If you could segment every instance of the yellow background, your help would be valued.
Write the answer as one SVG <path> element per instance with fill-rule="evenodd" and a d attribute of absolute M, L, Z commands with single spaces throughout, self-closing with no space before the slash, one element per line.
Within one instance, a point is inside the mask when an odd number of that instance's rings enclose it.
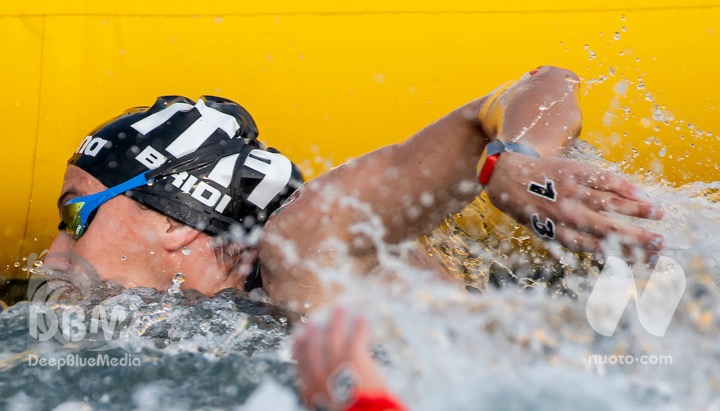
<path fill-rule="evenodd" d="M 0 276 L 23 275 L 12 263 L 48 247 L 57 225 L 56 201 L 66 160 L 92 127 L 130 106 L 151 105 L 157 95 L 178 94 L 194 98 L 204 94 L 222 95 L 243 104 L 257 120 L 261 139 L 291 157 L 311 177 L 330 166 L 383 145 L 403 139 L 460 104 L 483 94 L 539 65 L 550 64 L 571 68 L 585 80 L 583 98 L 585 118 L 584 138 L 604 150 L 613 161 L 625 160 L 629 171 L 654 169 L 676 184 L 698 179 L 715 180 L 720 134 L 718 82 L 720 43 L 720 0 L 531 1 L 519 0 L 506 4 L 475 1 L 366 1 L 354 3 L 318 0 L 245 2 L 237 0 L 193 1 L 3 0 L 0 4 L 0 91 L 2 174 Z M 656 107 L 666 120 L 652 117 Z"/>

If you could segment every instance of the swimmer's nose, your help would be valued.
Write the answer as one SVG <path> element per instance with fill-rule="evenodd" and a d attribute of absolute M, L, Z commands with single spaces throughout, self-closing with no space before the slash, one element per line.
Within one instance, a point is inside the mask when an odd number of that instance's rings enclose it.
<path fill-rule="evenodd" d="M 68 257 L 72 251 L 73 241 L 71 237 L 67 233 L 60 231 L 54 240 L 49 249 L 46 257 L 44 263 L 45 268 L 52 270 L 57 270 L 65 272 L 68 271 L 70 264 Z"/>

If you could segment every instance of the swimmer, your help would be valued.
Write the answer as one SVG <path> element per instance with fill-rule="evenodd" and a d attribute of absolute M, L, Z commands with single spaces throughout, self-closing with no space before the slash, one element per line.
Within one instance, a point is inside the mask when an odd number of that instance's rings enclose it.
<path fill-rule="evenodd" d="M 660 208 L 644 200 L 632 184 L 609 172 L 560 156 L 581 132 L 578 77 L 570 71 L 552 67 L 541 67 L 489 95 L 462 106 L 401 143 L 386 146 L 333 169 L 305 184 L 297 167 L 276 150 L 259 143 L 257 126 L 248 112 L 235 102 L 217 97 L 201 97 L 197 102 L 178 96 L 160 97 L 152 107 L 134 108 L 98 127 L 86 137 L 69 161 L 58 201 L 61 223 L 46 260 L 47 268 L 63 270 L 83 259 L 95 268 L 102 279 L 126 286 L 167 289 L 178 271 L 186 276 L 182 287 L 211 295 L 227 287 L 249 290 L 262 287 L 272 300 L 303 312 L 330 298 L 314 271 L 318 266 L 330 270 L 349 265 L 358 275 L 387 270 L 378 260 L 375 241 L 360 226 L 372 222 L 382 228 L 383 241 L 393 245 L 413 239 L 441 224 L 448 214 L 460 211 L 484 190 L 499 209 L 540 236 L 574 250 L 599 251 L 612 235 L 626 248 L 652 252 L 662 248 L 662 237 L 624 220 L 615 219 L 603 212 L 653 219 L 662 218 Z M 408 263 L 439 270 L 439 265 L 419 249 L 407 257 Z"/>

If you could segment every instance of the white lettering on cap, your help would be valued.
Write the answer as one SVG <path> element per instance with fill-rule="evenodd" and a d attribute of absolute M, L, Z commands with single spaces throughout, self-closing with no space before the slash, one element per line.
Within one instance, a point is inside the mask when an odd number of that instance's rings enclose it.
<path fill-rule="evenodd" d="M 75 153 L 79 153 L 83 152 L 89 143 L 92 139 L 92 136 L 87 136 L 81 143 Z"/>
<path fill-rule="evenodd" d="M 188 111 L 196 107 L 201 116 L 172 142 L 166 147 L 166 151 L 177 158 L 195 151 L 218 129 L 223 130 L 232 139 L 240 126 L 235 117 L 206 106 L 203 100 L 199 100 L 194 106 L 184 103 L 176 103 L 145 118 L 135 123 L 131 127 L 141 133 L 146 135 L 166 122 L 176 113 L 180 111 Z"/>
<path fill-rule="evenodd" d="M 136 160 L 147 167 L 152 170 L 155 169 L 161 165 L 166 161 L 166 157 L 161 153 L 157 150 L 150 146 L 146 146 L 145 149 L 136 156 Z"/>
<path fill-rule="evenodd" d="M 87 136 L 82 142 L 80 146 L 76 151 L 76 153 L 82 153 L 94 157 L 98 154 L 101 149 L 104 148 L 108 141 L 102 138 L 98 137 Z"/>
<path fill-rule="evenodd" d="M 201 202 L 207 206 L 212 207 L 219 201 L 222 195 L 219 190 L 211 186 L 204 182 L 200 182 L 191 194 L 193 198 L 194 198 Z"/>
<path fill-rule="evenodd" d="M 180 111 L 188 111 L 192 109 L 192 105 L 185 103 L 176 103 L 151 115 L 131 125 L 135 130 L 144 135 L 146 135 L 167 121 L 176 113 Z"/>
<path fill-rule="evenodd" d="M 203 100 L 199 100 L 195 106 L 202 116 L 197 120 L 165 149 L 177 158 L 197 150 L 216 130 L 221 129 L 227 134 L 229 138 L 233 138 L 240 126 L 237 121 L 233 116 L 208 107 L 204 104 Z"/>
<path fill-rule="evenodd" d="M 212 180 L 216 182 L 226 188 L 228 188 L 232 180 L 236 162 L 239 157 L 239 154 L 232 155 L 221 158 L 213 169 L 208 176 L 208 179 Z"/>
<path fill-rule="evenodd" d="M 247 200 L 262 209 L 265 209 L 270 201 L 286 186 L 290 179 L 292 172 L 292 166 L 290 160 L 280 154 L 257 149 L 251 151 L 245 161 L 244 165 L 265 175 L 260 182 L 247 198 Z M 269 161 L 268 163 L 258 159 L 263 159 Z"/>

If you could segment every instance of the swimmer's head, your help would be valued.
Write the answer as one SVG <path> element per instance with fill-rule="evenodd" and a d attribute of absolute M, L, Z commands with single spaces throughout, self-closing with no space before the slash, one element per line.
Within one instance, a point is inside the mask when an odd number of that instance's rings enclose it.
<path fill-rule="evenodd" d="M 159 97 L 153 106 L 133 108 L 97 128 L 86 137 L 68 163 L 86 171 L 106 187 L 115 187 L 146 172 L 156 176 L 151 185 L 145 184 L 124 192 L 129 197 L 151 209 L 211 235 L 217 235 L 239 228 L 246 232 L 263 225 L 266 220 L 304 181 L 299 169 L 276 150 L 264 147 L 257 139 L 258 130 L 250 114 L 235 102 L 218 97 L 204 96 L 196 102 L 181 96 Z"/>

